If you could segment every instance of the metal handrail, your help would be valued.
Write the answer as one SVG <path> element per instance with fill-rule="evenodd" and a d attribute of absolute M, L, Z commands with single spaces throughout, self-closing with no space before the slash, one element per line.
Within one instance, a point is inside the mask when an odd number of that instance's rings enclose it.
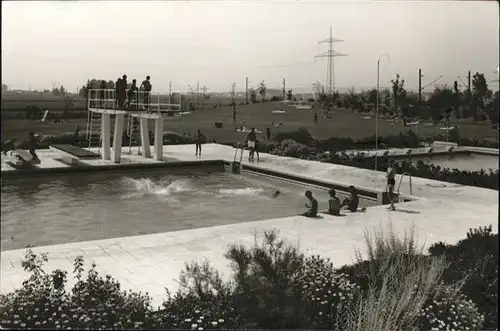
<path fill-rule="evenodd" d="M 412 181 L 411 174 L 407 172 L 406 172 L 401 175 L 401 176 L 398 187 L 397 192 L 398 196 L 400 193 L 400 189 L 402 182 L 403 179 L 405 175 L 409 177 L 410 189 L 410 195 L 412 195 Z"/>
<path fill-rule="evenodd" d="M 157 92 L 138 90 L 134 90 L 133 94 L 134 96 L 133 101 L 129 104 L 136 106 L 148 106 L 151 111 L 154 106 L 159 111 L 163 110 L 160 106 L 166 106 L 169 108 L 165 111 L 172 111 L 171 107 L 182 109 L 182 103 L 172 103 L 172 93 L 169 92 L 168 97 L 168 103 L 160 102 L 161 98 L 168 95 Z M 89 108 L 99 108 L 97 106 L 101 103 L 112 103 L 111 109 L 114 109 L 116 102 L 116 91 L 113 89 L 90 89 L 88 93 L 88 104 Z M 149 99 L 147 103 L 139 102 L 140 100 L 144 100 L 145 95 L 149 95 Z M 125 94 L 128 100 L 129 89 L 126 89 Z M 96 107 L 92 107 L 91 106 L 91 102 L 94 102 Z M 156 97 L 157 102 L 153 102 L 153 97 Z"/>

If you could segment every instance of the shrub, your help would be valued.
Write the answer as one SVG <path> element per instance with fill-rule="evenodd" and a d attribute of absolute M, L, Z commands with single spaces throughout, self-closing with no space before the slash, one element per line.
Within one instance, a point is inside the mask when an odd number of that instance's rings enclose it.
<path fill-rule="evenodd" d="M 300 276 L 299 280 L 302 287 L 302 292 L 304 300 L 306 304 L 306 314 L 309 319 L 307 323 L 304 327 L 315 329 L 336 329 L 342 324 L 339 321 L 344 313 L 355 303 L 359 296 L 360 292 L 360 287 L 348 279 L 347 275 L 340 273 L 336 273 L 332 262 L 319 256 L 312 256 L 306 258 L 303 266 L 300 272 Z"/>
<path fill-rule="evenodd" d="M 466 293 L 469 280 L 463 281 L 459 267 L 447 269 L 448 264 L 441 255 L 469 252 L 459 256 L 465 261 L 474 254 L 489 254 L 495 247 L 482 242 L 497 239 L 491 233 L 491 228 L 480 228 L 458 244 L 461 250 L 455 251 L 447 245 L 438 242 L 431 250 L 434 256 L 425 256 L 417 245 L 413 232 L 399 239 L 391 228 L 389 234 L 379 230 L 372 236 L 365 232 L 368 254 L 366 261 L 357 250 L 355 264 L 336 270 L 331 262 L 318 256 L 304 256 L 298 248 L 279 240 L 276 231 L 265 232 L 262 242 L 256 241 L 251 248 L 233 244 L 224 256 L 231 262 L 233 274 L 228 282 L 207 262 L 186 264 L 179 280 L 180 288 L 173 297 L 167 292 L 167 299 L 160 310 L 152 310 L 148 294 L 121 291 L 119 283 L 109 276 L 99 277 L 94 264 L 84 279 L 83 258 L 75 258 L 73 274 L 77 281 L 71 291 L 66 291 L 67 271 L 56 270 L 47 275 L 42 268 L 47 259 L 46 255 L 37 256 L 28 248 L 23 267 L 31 276 L 23 283 L 23 287 L 10 294 L 0 296 L 0 320 L 3 328 L 100 329 L 242 329 L 256 328 L 335 329 L 358 331 L 370 329 L 391 330 L 476 330 L 481 328 L 484 319 L 482 313 Z"/>
<path fill-rule="evenodd" d="M 256 241 L 253 247 L 231 246 L 225 256 L 231 261 L 233 272 L 232 281 L 224 283 L 214 269 L 206 262 L 202 265 L 187 265 L 181 277 L 181 290 L 164 306 L 169 312 L 169 316 L 177 318 L 174 322 L 163 324 L 173 327 L 180 327 L 195 320 L 195 325 L 205 327 L 205 321 L 214 321 L 223 320 L 225 327 L 242 328 L 314 328 L 321 329 L 334 327 L 341 310 L 355 300 L 360 288 L 348 280 L 346 276 L 336 274 L 331 262 L 318 256 L 306 257 L 295 248 L 278 239 L 275 231 L 264 233 L 264 239 L 260 244 Z M 192 316 L 204 316 L 204 318 L 196 318 Z"/>
<path fill-rule="evenodd" d="M 423 255 L 423 248 L 418 248 L 413 230 L 402 239 L 397 237 L 392 229 L 387 233 L 381 230 L 371 235 L 365 232 L 368 260 L 363 260 L 361 253 L 357 251 L 357 263 L 352 266 L 343 267 L 339 271 L 348 273 L 351 280 L 360 284 L 363 294 L 345 322 L 344 330 L 388 329 L 395 330 L 427 330 L 431 327 L 441 327 L 438 321 L 442 321 L 444 329 L 453 328 L 457 325 L 467 325 L 479 329 L 481 325 L 481 316 L 474 305 L 464 296 L 458 292 L 456 283 L 450 286 L 441 285 L 442 276 L 447 267 L 445 260 L 441 257 L 431 257 Z M 450 313 L 450 310 L 435 309 L 435 305 L 447 306 L 456 300 L 467 303 L 458 315 Z"/>
<path fill-rule="evenodd" d="M 201 264 L 196 263 L 186 264 L 185 268 L 181 273 L 179 284 L 181 289 L 173 296 L 169 294 L 167 300 L 162 304 L 163 309 L 158 314 L 158 322 L 163 328 L 200 329 L 198 328 L 209 329 L 234 328 L 239 326 L 240 319 L 232 304 L 232 283 L 223 281 L 219 273 L 212 267 L 207 260 Z"/>
<path fill-rule="evenodd" d="M 28 248 L 23 265 L 24 270 L 30 273 L 30 278 L 23 282 L 22 288 L 8 294 L 0 296 L 0 315 L 2 327 L 7 328 L 33 328 L 56 329 L 81 328 L 120 328 L 147 327 L 151 325 L 153 320 L 150 311 L 150 298 L 140 293 L 121 292 L 119 283 L 109 276 L 105 278 L 100 277 L 95 269 L 95 265 L 89 270 L 87 278 L 83 278 L 83 261 L 81 257 L 75 259 L 74 274 L 77 279 L 77 283 L 71 291 L 67 292 L 65 286 L 67 279 L 67 272 L 57 269 L 50 274 L 44 273 L 43 266 L 48 260 L 47 256 L 43 254 L 39 257 Z"/>
<path fill-rule="evenodd" d="M 280 132 L 276 133 L 275 138 L 274 138 L 276 141 L 281 143 L 284 140 L 292 140 L 298 143 L 303 144 L 309 146 L 313 146 L 315 142 L 313 138 L 307 129 L 301 128 L 296 131 L 288 132 Z"/>
<path fill-rule="evenodd" d="M 242 319 L 242 326 L 246 328 L 268 328 L 272 329 L 295 328 L 300 326 L 303 319 L 301 290 L 298 284 L 299 272 L 304 262 L 304 256 L 295 247 L 288 245 L 282 240 L 278 240 L 275 231 L 265 233 L 261 245 L 256 240 L 253 247 L 247 249 L 243 246 L 232 245 L 224 256 L 230 260 L 233 271 L 235 285 L 233 302 L 235 310 L 239 313 Z"/>
<path fill-rule="evenodd" d="M 461 291 L 473 300 L 478 307 L 480 313 L 485 316 L 483 329 L 495 329 L 497 324 L 498 265 L 498 234 L 492 234 L 492 227 L 490 226 L 469 231 L 466 239 L 460 240 L 456 245 L 449 245 L 441 242 L 433 245 L 429 248 L 429 253 L 433 256 L 438 256 L 443 255 L 450 264 L 443 274 L 443 280 L 447 285 L 464 279 L 464 285 Z"/>
<path fill-rule="evenodd" d="M 466 296 L 458 291 L 458 289 L 447 286 L 439 285 L 436 289 L 436 293 L 430 298 L 426 302 L 420 312 L 417 325 L 419 330 L 478 330 L 483 329 L 484 316 L 479 312 L 478 308 L 474 302 Z"/>
<path fill-rule="evenodd" d="M 313 149 L 303 144 L 301 144 L 289 139 L 288 139 L 281 141 L 281 151 L 282 151 L 281 155 L 292 157 L 301 158 L 305 158 L 314 151 L 313 150 Z"/>

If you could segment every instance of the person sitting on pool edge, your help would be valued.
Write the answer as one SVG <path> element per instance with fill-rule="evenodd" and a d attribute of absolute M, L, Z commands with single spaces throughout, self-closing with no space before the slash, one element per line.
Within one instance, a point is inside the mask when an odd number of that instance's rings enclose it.
<path fill-rule="evenodd" d="M 358 210 L 359 203 L 359 199 L 357 191 L 355 187 L 351 185 L 349 188 L 350 196 L 349 198 L 344 199 L 340 207 L 347 206 L 348 211 L 355 212 Z M 360 211 L 366 211 L 366 208 L 363 207 Z"/>
<path fill-rule="evenodd" d="M 316 199 L 313 196 L 311 191 L 307 190 L 305 193 L 306 198 L 309 200 L 310 204 L 306 203 L 305 206 L 310 209 L 301 215 L 307 217 L 317 217 L 318 207 L 318 203 Z"/>
<path fill-rule="evenodd" d="M 341 203 L 338 197 L 336 197 L 336 191 L 333 189 L 332 189 L 328 192 L 330 196 L 329 202 L 329 206 L 328 213 L 335 216 L 340 216 Z"/>

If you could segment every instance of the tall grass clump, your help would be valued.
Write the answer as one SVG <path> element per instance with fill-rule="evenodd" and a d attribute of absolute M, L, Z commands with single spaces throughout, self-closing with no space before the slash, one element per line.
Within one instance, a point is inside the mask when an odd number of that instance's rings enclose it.
<path fill-rule="evenodd" d="M 356 262 L 354 267 L 347 267 L 353 280 L 358 280 L 363 290 L 357 302 L 350 311 L 345 314 L 342 320 L 342 329 L 352 331 L 372 329 L 381 330 L 421 330 L 424 325 L 430 329 L 441 330 L 441 326 L 448 327 L 456 325 L 477 326 L 481 319 L 476 310 L 469 314 L 461 314 L 453 316 L 444 316 L 448 313 L 442 309 L 429 313 L 432 303 L 439 301 L 446 307 L 447 303 L 441 298 L 464 299 L 460 292 L 461 282 L 450 285 L 442 285 L 443 274 L 449 265 L 442 256 L 431 257 L 424 254 L 424 247 L 417 243 L 414 227 L 406 231 L 403 237 L 399 237 L 391 226 L 387 230 L 379 229 L 370 233 L 365 231 L 366 261 L 360 251 L 356 250 Z"/>

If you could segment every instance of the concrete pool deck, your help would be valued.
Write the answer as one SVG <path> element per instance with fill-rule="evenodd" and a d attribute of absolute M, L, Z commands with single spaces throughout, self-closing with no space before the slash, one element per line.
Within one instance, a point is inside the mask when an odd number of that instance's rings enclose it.
<path fill-rule="evenodd" d="M 298 243 L 303 251 L 331 258 L 337 266 L 352 262 L 355 248 L 364 249 L 364 231 L 391 224 L 399 234 L 414 226 L 421 243 L 432 244 L 439 241 L 454 243 L 464 237 L 469 228 L 492 224 L 494 232 L 498 232 L 498 191 L 413 177 L 411 181 L 414 201 L 398 205 L 398 211 L 390 213 L 385 206 L 369 207 L 366 213 L 346 213 L 345 218 L 322 215 L 322 219 L 309 219 L 300 216 L 156 234 L 38 247 L 33 251 L 48 253 L 49 260 L 46 271 L 60 268 L 71 272 L 73 259 L 79 255 L 84 255 L 86 271 L 94 261 L 101 274 L 109 274 L 118 280 L 124 289 L 149 292 L 155 305 L 159 305 L 165 296 L 164 287 L 176 291 L 178 276 L 185 262 L 209 258 L 213 265 L 227 275 L 229 271 L 228 262 L 221 256 L 230 244 L 252 244 L 256 233 L 260 234 L 265 230 L 277 229 L 282 237 L 293 243 Z M 385 173 L 339 165 L 282 157 L 261 153 L 261 162 L 252 163 L 253 166 L 341 185 L 353 185 L 361 188 L 385 190 Z M 163 150 L 165 161 L 224 160 L 232 163 L 235 151 L 232 147 L 215 144 L 205 144 L 202 158 L 194 156 L 194 145 L 181 145 L 165 146 Z M 9 292 L 19 287 L 27 275 L 22 269 L 21 263 L 25 249 L 1 251 L 1 293 Z M 66 167 L 68 166 L 53 159 L 59 157 L 57 152 L 41 149 L 38 154 L 41 161 L 40 168 Z M 122 160 L 129 163 L 161 163 L 135 155 L 129 155 L 127 146 L 123 149 Z M 114 166 L 111 161 L 95 160 L 85 160 L 85 164 Z M 409 194 L 409 182 L 405 178 L 401 187 L 401 194 Z M 6 167 L 2 156 L 2 171 L 17 171 Z M 69 287 L 75 282 L 69 274 Z M 248 164 L 243 157 L 243 165 Z"/>

